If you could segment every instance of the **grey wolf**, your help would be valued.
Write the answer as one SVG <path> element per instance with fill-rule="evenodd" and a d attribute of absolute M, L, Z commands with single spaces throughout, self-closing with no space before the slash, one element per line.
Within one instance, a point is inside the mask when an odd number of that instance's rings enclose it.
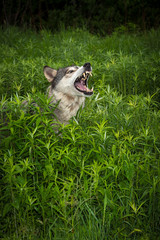
<path fill-rule="evenodd" d="M 81 106 L 84 107 L 85 99 L 86 97 L 90 97 L 93 93 L 93 88 L 91 89 L 88 88 L 88 82 L 89 76 L 92 76 L 92 68 L 90 63 L 85 63 L 82 67 L 74 66 L 75 65 L 56 70 L 48 66 L 44 66 L 43 72 L 44 71 L 45 76 L 50 83 L 50 85 L 47 91 L 48 95 L 48 97 L 52 99 L 51 100 L 50 104 L 58 104 L 54 112 L 59 122 L 64 124 L 66 125 L 71 118 L 75 116 L 76 116 L 77 112 Z"/>

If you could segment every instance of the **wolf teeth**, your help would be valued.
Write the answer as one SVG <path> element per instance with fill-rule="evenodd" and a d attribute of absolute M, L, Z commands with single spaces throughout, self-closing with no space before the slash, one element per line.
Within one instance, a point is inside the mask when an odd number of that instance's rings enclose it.
<path fill-rule="evenodd" d="M 86 88 L 86 92 L 93 92 L 93 87 L 92 89 Z"/>
<path fill-rule="evenodd" d="M 92 75 L 91 71 L 86 71 L 86 74 L 89 74 L 91 77 Z"/>
<path fill-rule="evenodd" d="M 82 74 L 85 78 L 86 73 L 87 74 L 88 74 L 92 76 L 92 75 L 91 71 L 87 71 Z"/>
<path fill-rule="evenodd" d="M 82 80 L 84 81 L 87 80 L 89 74 L 91 77 L 92 75 L 91 71 L 87 71 L 83 73 L 81 79 Z"/>

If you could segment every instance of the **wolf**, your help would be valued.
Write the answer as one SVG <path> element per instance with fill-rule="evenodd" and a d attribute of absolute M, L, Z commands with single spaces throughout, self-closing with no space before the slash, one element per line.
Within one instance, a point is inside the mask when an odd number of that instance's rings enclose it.
<path fill-rule="evenodd" d="M 80 67 L 75 65 L 58 69 L 58 70 L 52 68 L 48 66 L 44 66 L 43 70 L 44 74 L 44 75 L 50 84 L 50 85 L 47 90 L 47 92 L 48 96 L 51 100 L 50 104 L 54 104 L 53 105 L 57 104 L 57 106 L 54 111 L 54 115 L 55 114 L 58 121 L 63 124 L 66 125 L 72 117 L 76 116 L 77 112 L 81 106 L 84 107 L 86 97 L 90 97 L 93 93 L 93 88 L 91 89 L 88 88 L 88 80 L 91 75 L 92 77 L 92 69 L 91 64 L 88 62 L 84 64 L 84 65 Z"/>

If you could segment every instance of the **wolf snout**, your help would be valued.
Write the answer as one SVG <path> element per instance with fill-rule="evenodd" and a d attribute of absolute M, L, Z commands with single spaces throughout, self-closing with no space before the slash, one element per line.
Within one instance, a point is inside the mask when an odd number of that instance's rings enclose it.
<path fill-rule="evenodd" d="M 91 68 L 91 64 L 90 63 L 86 63 L 82 66 L 84 67 L 86 71 L 91 71 L 92 69 Z"/>

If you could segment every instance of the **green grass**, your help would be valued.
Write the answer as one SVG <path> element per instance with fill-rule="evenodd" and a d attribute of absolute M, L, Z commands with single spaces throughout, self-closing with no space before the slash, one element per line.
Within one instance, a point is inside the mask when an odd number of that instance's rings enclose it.
<path fill-rule="evenodd" d="M 142 35 L 118 35 L 118 33 L 102 38 L 89 34 L 86 30 L 64 31 L 54 34 L 44 30 L 37 34 L 29 30 L 25 31 L 11 27 L 7 29 L 1 29 L 0 49 L 1 53 L 0 76 L 0 92 L 1 96 L 0 109 L 0 228 L 0 238 L 4 240 L 11 239 L 43 239 L 68 240 L 73 239 L 88 240 L 125 240 L 137 239 L 144 240 L 158 240 L 160 233 L 160 133 L 159 89 L 160 81 L 160 30 L 154 30 Z M 51 127 L 52 118 L 48 100 L 45 94 L 48 84 L 43 75 L 43 66 L 47 65 L 57 68 L 74 64 L 82 65 L 86 62 L 91 62 L 93 69 L 93 76 L 90 80 L 89 86 L 94 86 L 94 96 L 87 99 L 85 108 L 78 113 L 76 119 L 71 120 L 69 125 L 60 127 L 61 135 L 56 135 Z M 33 111 L 24 111 L 21 104 L 26 98 Z M 37 101 L 39 108 L 30 104 L 32 99 Z"/>

